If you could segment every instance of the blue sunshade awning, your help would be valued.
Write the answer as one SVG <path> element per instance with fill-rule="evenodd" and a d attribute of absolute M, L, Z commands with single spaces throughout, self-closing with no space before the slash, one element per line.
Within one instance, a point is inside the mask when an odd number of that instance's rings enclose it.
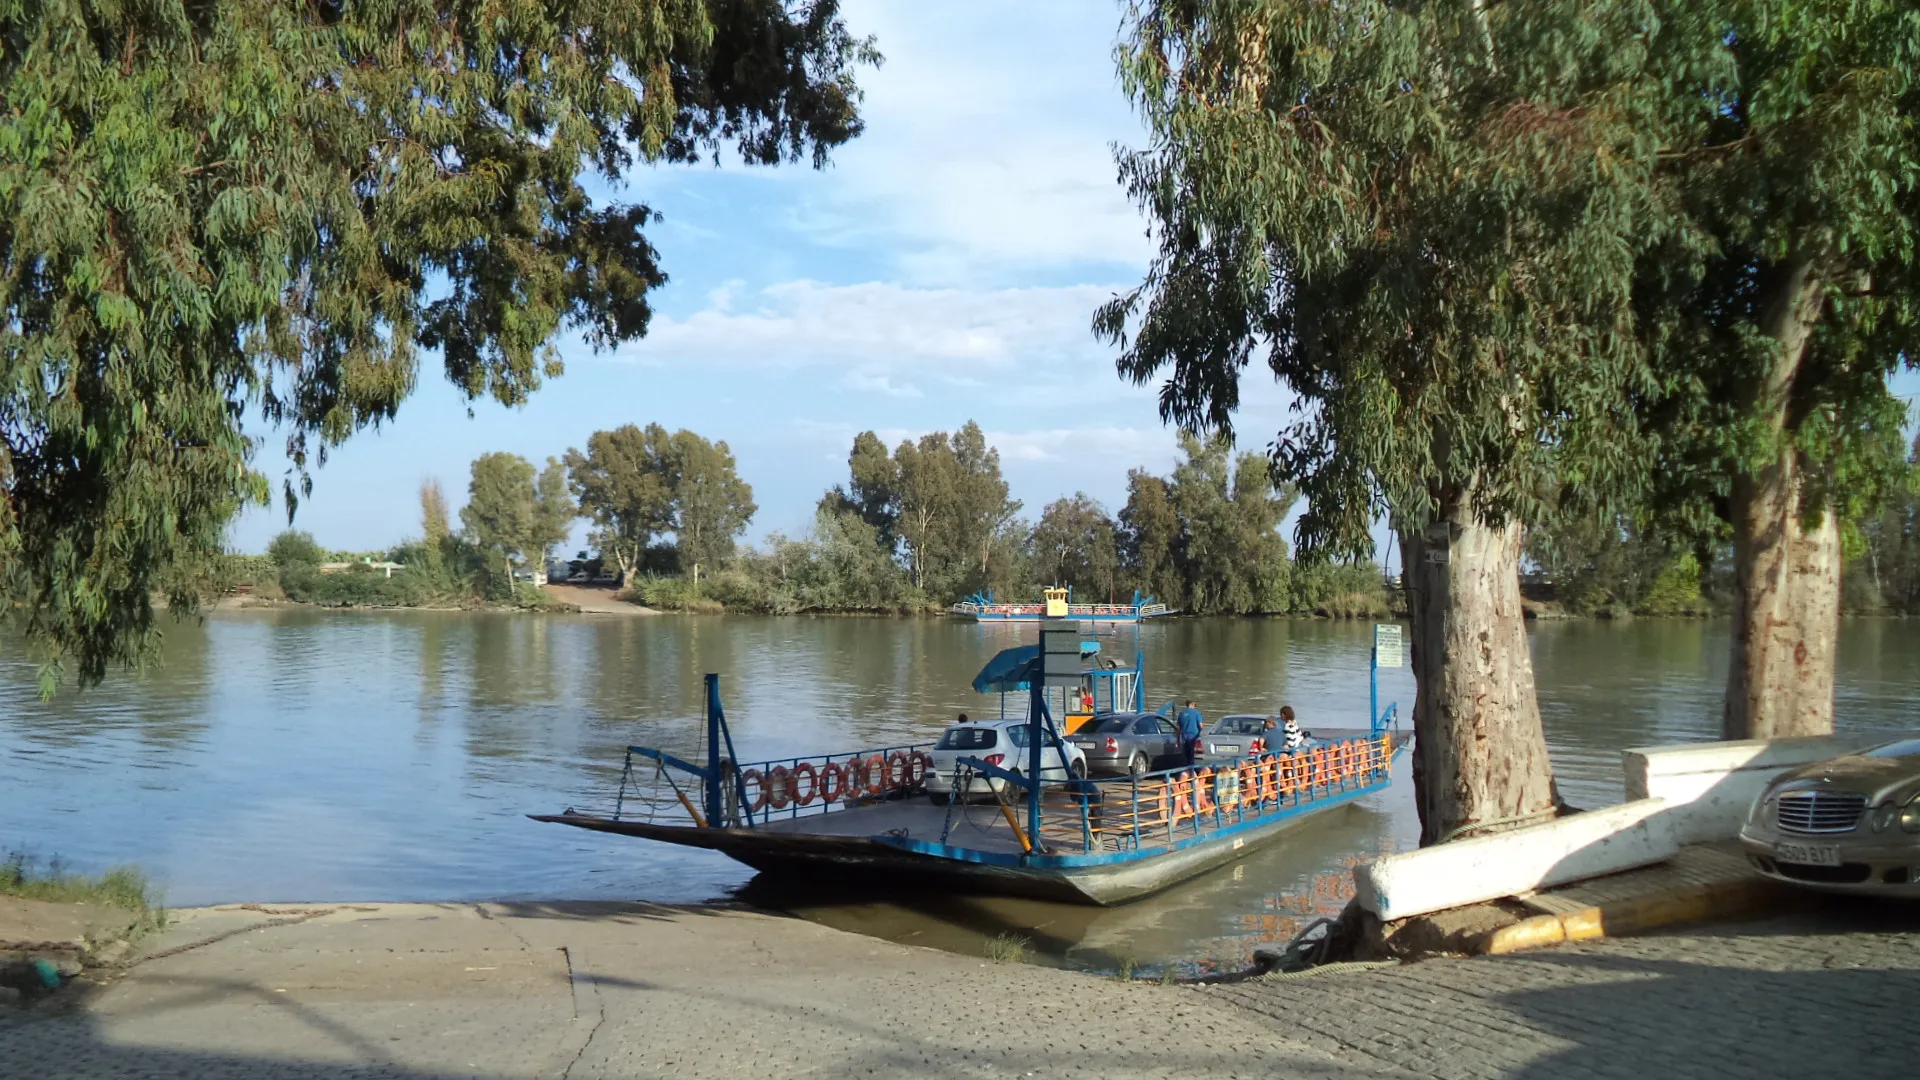
<path fill-rule="evenodd" d="M 1027 679 L 1030 667 L 1039 655 L 1039 647 L 1035 645 L 1024 645 L 1003 650 L 994 656 L 981 670 L 972 683 L 973 690 L 982 693 L 1008 693 L 1030 689 Z"/>

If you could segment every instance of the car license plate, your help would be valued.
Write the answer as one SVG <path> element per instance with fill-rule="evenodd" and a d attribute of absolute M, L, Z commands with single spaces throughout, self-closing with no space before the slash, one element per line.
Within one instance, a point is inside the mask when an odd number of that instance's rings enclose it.
<path fill-rule="evenodd" d="M 1090 749 L 1096 746 L 1095 740 L 1086 739 L 1075 739 L 1070 741 L 1076 746 L 1085 749 Z"/>
<path fill-rule="evenodd" d="M 1237 754 L 1241 752 L 1241 746 L 1238 744 L 1215 744 L 1215 752 L 1223 754 Z"/>
<path fill-rule="evenodd" d="M 1778 861 L 1795 864 L 1838 867 L 1841 863 L 1839 849 L 1835 846 L 1776 843 L 1774 847 L 1774 855 Z"/>

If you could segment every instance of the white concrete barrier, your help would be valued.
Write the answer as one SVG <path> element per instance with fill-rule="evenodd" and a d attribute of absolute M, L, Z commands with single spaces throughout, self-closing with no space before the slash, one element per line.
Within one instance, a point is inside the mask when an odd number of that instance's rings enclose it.
<path fill-rule="evenodd" d="M 1880 740 L 1854 736 L 1817 736 L 1786 739 L 1732 741 L 1635 748 L 1622 751 L 1626 799 L 1660 798 L 1670 804 L 1667 814 L 1678 843 L 1687 844 L 1731 839 L 1737 835 L 1752 804 L 1768 782 L 1786 770 L 1850 753 Z"/>
<path fill-rule="evenodd" d="M 1354 869 L 1359 904 L 1385 922 L 1486 901 L 1666 861 L 1675 855 L 1679 847 L 1663 799 L 1651 798 L 1563 817 L 1543 824 L 1483 837 L 1451 842 L 1387 857 Z"/>

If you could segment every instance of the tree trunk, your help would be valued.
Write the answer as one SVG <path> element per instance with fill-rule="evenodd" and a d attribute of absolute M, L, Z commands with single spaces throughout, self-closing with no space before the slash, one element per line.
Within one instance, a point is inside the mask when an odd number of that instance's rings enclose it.
<path fill-rule="evenodd" d="M 1838 622 L 1841 560 L 1838 523 L 1829 507 L 1807 506 L 1799 456 L 1790 444 L 1790 402 L 1807 344 L 1824 305 L 1825 287 L 1810 258 L 1802 258 L 1781 269 L 1761 327 L 1777 344 L 1772 369 L 1755 385 L 1751 402 L 1779 442 L 1775 458 L 1755 474 L 1736 474 L 1730 487 L 1736 581 L 1731 656 L 1722 730 L 1727 739 L 1761 739 L 1830 733 L 1833 728 L 1833 679 Z"/>
<path fill-rule="evenodd" d="M 1421 845 L 1541 822 L 1556 814 L 1557 798 L 1537 701 L 1518 583 L 1524 531 L 1516 522 L 1495 528 L 1478 520 L 1462 501 L 1446 521 L 1424 532 L 1401 530 L 1403 577 L 1411 625 L 1411 659 L 1417 687 L 1413 713 L 1415 796 L 1422 824 Z"/>
<path fill-rule="evenodd" d="M 1763 739 L 1832 733 L 1833 727 L 1833 686 L 1840 589 L 1840 538 L 1835 514 L 1821 507 L 1818 525 L 1807 526 L 1795 451 L 1789 448 L 1760 477 L 1736 477 L 1732 487 L 1736 581 L 1731 660 L 1723 723 L 1725 739 Z"/>

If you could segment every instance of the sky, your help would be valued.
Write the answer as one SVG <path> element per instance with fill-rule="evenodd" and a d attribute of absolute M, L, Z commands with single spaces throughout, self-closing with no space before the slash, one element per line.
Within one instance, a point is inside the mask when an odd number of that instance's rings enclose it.
<path fill-rule="evenodd" d="M 877 37 L 885 65 L 863 71 L 865 134 L 835 152 L 830 167 L 749 168 L 726 156 L 720 165 L 639 167 L 612 197 L 649 204 L 665 217 L 649 232 L 671 281 L 652 295 L 656 316 L 646 338 L 598 355 L 576 338 L 557 342 L 567 369 L 518 410 L 463 399 L 429 358 L 395 421 L 334 448 L 294 522 L 330 550 L 378 551 L 419 533 L 417 487 L 437 477 L 455 508 L 464 503 L 471 459 L 504 450 L 543 464 L 601 428 L 658 422 L 728 443 L 759 507 L 746 538 L 805 533 L 820 494 L 846 477 L 846 455 L 857 432 L 873 429 L 887 442 L 979 421 L 1030 521 L 1052 499 L 1084 491 L 1117 513 L 1130 467 L 1168 472 L 1177 458 L 1174 435 L 1158 419 L 1154 386 L 1134 387 L 1115 374 L 1113 347 L 1095 340 L 1088 326 L 1098 305 L 1141 280 L 1151 252 L 1145 221 L 1118 186 L 1112 148 L 1142 143 L 1143 128 L 1118 87 L 1113 62 L 1120 6 L 1110 0 L 981 0 L 937 5 L 914 0 L 845 0 L 850 29 Z M 1289 398 L 1257 365 L 1244 376 L 1237 425 L 1243 448 L 1262 449 L 1287 419 Z M 279 501 L 244 514 L 229 531 L 233 549 L 259 553 L 288 520 Z M 287 469 L 279 438 L 268 432 L 257 465 L 277 482 Z M 1897 392 L 1920 391 L 1920 377 L 1902 375 Z M 584 521 L 569 548 L 584 547 Z"/>
<path fill-rule="evenodd" d="M 844 479 L 853 435 L 872 428 L 888 443 L 977 420 L 999 451 L 1012 492 L 1032 519 L 1047 501 L 1082 490 L 1117 512 L 1129 467 L 1169 471 L 1177 457 L 1174 434 L 1158 420 L 1154 387 L 1132 387 L 1115 373 L 1113 347 L 1095 340 L 1088 327 L 1099 304 L 1140 281 L 1151 253 L 1144 220 L 1117 185 L 1113 145 L 1141 143 L 1143 130 L 1117 85 L 1113 62 L 1120 7 L 1109 0 L 943 4 L 849 0 L 844 13 L 854 33 L 876 35 L 886 63 L 862 72 L 866 133 L 835 152 L 830 167 L 749 168 L 724 155 L 720 165 L 638 167 L 613 197 L 650 204 L 665 217 L 649 232 L 671 281 L 652 296 L 657 314 L 646 338 L 598 355 L 577 339 L 557 342 L 567 369 L 519 409 L 465 402 L 429 362 L 396 420 L 333 449 L 294 522 L 331 550 L 377 550 L 418 533 L 417 486 L 436 476 L 456 507 L 464 502 L 470 461 L 488 451 L 513 451 L 539 464 L 607 427 L 655 422 L 728 442 L 759 507 L 747 539 L 805 532 L 821 492 Z M 1242 418 L 1248 447 L 1261 448 L 1280 423 L 1283 398 L 1255 374 Z M 238 520 L 229 538 L 236 550 L 259 552 L 287 522 L 279 501 Z M 258 464 L 277 484 L 287 465 L 270 433 Z"/>

